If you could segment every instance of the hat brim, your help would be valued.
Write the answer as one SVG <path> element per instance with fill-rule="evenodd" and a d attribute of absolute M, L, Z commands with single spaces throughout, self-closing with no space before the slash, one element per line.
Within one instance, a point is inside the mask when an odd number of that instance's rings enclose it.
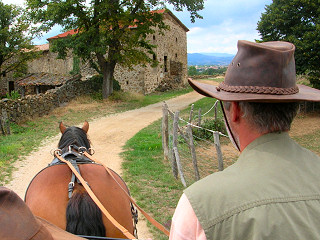
<path fill-rule="evenodd" d="M 39 232 L 46 231 L 48 231 L 51 235 L 54 240 L 83 240 L 86 238 L 82 238 L 68 232 L 60 228 L 53 224 L 52 224 L 44 219 L 40 218 L 41 217 L 36 217 L 36 219 L 41 227 Z"/>
<path fill-rule="evenodd" d="M 320 90 L 316 89 L 303 85 L 298 84 L 299 92 L 295 94 L 289 95 L 279 95 L 265 94 L 245 93 L 241 93 L 227 92 L 223 90 L 217 90 L 217 86 L 192 80 L 189 77 L 188 81 L 190 85 L 194 90 L 203 95 L 209 97 L 215 98 L 219 100 L 226 101 L 239 101 L 262 102 L 294 102 L 307 101 L 320 102 Z"/>

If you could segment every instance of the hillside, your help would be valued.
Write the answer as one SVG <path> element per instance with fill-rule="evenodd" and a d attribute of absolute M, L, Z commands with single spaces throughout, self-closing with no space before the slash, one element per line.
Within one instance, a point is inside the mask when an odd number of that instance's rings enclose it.
<path fill-rule="evenodd" d="M 231 54 L 221 53 L 188 53 L 188 66 L 197 65 L 216 65 L 225 66 L 229 65 L 229 64 L 234 57 L 235 56 Z"/>

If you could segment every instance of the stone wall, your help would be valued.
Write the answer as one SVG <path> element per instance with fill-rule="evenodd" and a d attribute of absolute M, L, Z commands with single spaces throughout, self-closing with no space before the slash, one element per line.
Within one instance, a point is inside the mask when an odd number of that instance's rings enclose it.
<path fill-rule="evenodd" d="M 152 35 L 148 35 L 148 40 L 153 44 L 157 46 L 155 50 L 156 55 L 155 57 L 159 64 L 151 66 L 150 64 L 146 66 L 138 65 L 133 67 L 133 71 L 116 64 L 114 76 L 115 78 L 120 84 L 122 90 L 128 92 L 133 92 L 147 94 L 154 91 L 164 79 L 183 84 L 187 83 L 187 44 L 186 29 L 182 27 L 178 19 L 169 13 L 164 14 L 164 23 L 169 26 L 169 30 L 166 30 L 163 35 L 157 31 Z M 73 70 L 73 59 L 70 53 L 66 59 L 67 60 L 56 59 L 57 53 L 46 52 L 41 59 L 38 59 L 29 65 L 29 72 L 44 72 L 66 74 Z M 96 74 L 96 71 L 90 68 L 89 64 L 85 63 L 80 63 L 80 73 L 85 80 Z"/>
<path fill-rule="evenodd" d="M 188 29 L 170 12 L 168 12 L 163 14 L 165 23 L 170 28 L 161 35 L 157 29 L 155 33 L 148 36 L 148 40 L 153 44 L 157 46 L 154 50 L 157 55 L 149 57 L 153 58 L 154 57 L 158 64 L 147 64 L 146 66 L 138 65 L 133 67 L 133 71 L 118 65 L 116 66 L 114 75 L 115 79 L 119 82 L 122 90 L 128 92 L 133 92 L 145 94 L 148 94 L 156 90 L 162 82 L 173 81 L 182 85 L 187 82 L 187 39 L 186 32 Z M 28 64 L 28 73 L 47 73 L 67 75 L 73 70 L 74 59 L 71 53 L 69 53 L 65 60 L 61 59 L 56 59 L 57 53 L 50 52 L 50 50 L 44 50 L 40 58 L 34 60 Z M 79 67 L 82 80 L 87 79 L 97 74 L 95 70 L 91 68 L 88 63 L 80 63 Z M 7 83 L 3 85 L 8 85 Z"/>
<path fill-rule="evenodd" d="M 187 81 L 187 41 L 186 30 L 182 28 L 178 21 L 169 14 L 164 14 L 164 20 L 165 24 L 169 26 L 169 30 L 165 31 L 164 35 L 157 33 L 149 37 L 157 47 L 155 50 L 156 54 L 157 61 L 159 62 L 158 66 L 154 67 L 150 66 L 146 67 L 145 72 L 145 93 L 149 93 L 154 91 L 164 79 L 172 81 L 177 81 L 184 85 Z M 181 66 L 180 70 L 175 72 L 177 64 Z"/>
<path fill-rule="evenodd" d="M 70 80 L 64 85 L 58 88 L 50 90 L 45 93 L 34 95 L 29 95 L 20 99 L 16 100 L 6 99 L 0 100 L 0 116 L 4 108 L 8 115 L 9 120 L 17 123 L 25 121 L 31 119 L 35 116 L 41 116 L 45 115 L 49 112 L 63 103 L 68 102 L 75 97 L 80 95 L 84 95 L 101 89 L 101 81 L 100 83 L 93 79 L 86 81 L 81 81 L 78 76 L 78 79 Z"/>
<path fill-rule="evenodd" d="M 152 35 L 148 35 L 148 40 L 153 44 L 157 46 L 155 50 L 156 55 L 157 65 L 151 66 L 150 64 L 146 66 L 135 66 L 133 70 L 129 70 L 117 65 L 115 72 L 115 79 L 120 83 L 121 87 L 124 91 L 148 94 L 156 90 L 163 80 L 170 81 L 175 81 L 176 86 L 178 82 L 182 85 L 187 84 L 187 42 L 186 29 L 182 28 L 178 21 L 169 14 L 164 14 L 164 23 L 169 26 L 169 30 L 165 31 L 164 36 L 157 31 Z"/>
<path fill-rule="evenodd" d="M 50 51 L 43 51 L 41 57 L 32 61 L 28 64 L 28 72 L 31 73 L 48 73 L 65 75 L 70 73 L 69 72 L 73 70 L 73 58 L 69 53 L 68 56 L 64 59 L 57 59 L 58 54 Z"/>

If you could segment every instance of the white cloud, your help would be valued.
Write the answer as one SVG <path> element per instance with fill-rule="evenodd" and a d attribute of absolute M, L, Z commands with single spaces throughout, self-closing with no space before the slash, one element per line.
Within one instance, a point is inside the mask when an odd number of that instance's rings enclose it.
<path fill-rule="evenodd" d="M 3 0 L 1 1 L 5 4 L 12 4 L 16 5 L 21 6 L 21 7 L 25 5 L 25 0 L 13 0 L 15 1 L 11 0 Z"/>
<path fill-rule="evenodd" d="M 256 29 L 256 23 L 238 23 L 230 19 L 224 21 L 221 25 L 211 26 L 204 28 L 197 27 L 191 28 L 188 34 L 188 53 L 203 52 L 211 52 L 228 53 L 235 54 L 237 51 L 237 40 L 245 40 L 254 41 L 255 39 L 259 39 L 258 32 L 254 29 Z"/>

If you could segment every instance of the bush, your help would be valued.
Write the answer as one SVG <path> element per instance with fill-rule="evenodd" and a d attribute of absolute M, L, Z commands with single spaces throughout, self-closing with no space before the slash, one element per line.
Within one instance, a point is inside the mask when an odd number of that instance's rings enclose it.
<path fill-rule="evenodd" d="M 310 71 L 307 76 L 307 78 L 310 82 L 313 87 L 319 89 L 320 89 L 320 71 Z"/>
<path fill-rule="evenodd" d="M 19 93 L 17 92 L 19 91 L 11 91 L 11 93 L 7 93 L 6 96 L 6 98 L 14 100 L 19 99 L 21 97 Z"/>
<path fill-rule="evenodd" d="M 94 89 L 98 91 L 102 89 L 103 80 L 103 76 L 99 74 L 94 76 L 89 80 L 93 82 L 91 83 L 94 84 Z M 121 89 L 121 87 L 118 81 L 113 78 L 113 90 L 116 91 L 120 91 Z"/>
<path fill-rule="evenodd" d="M 203 128 L 193 128 L 193 135 L 201 139 L 209 140 L 213 141 L 214 140 L 213 133 L 209 131 L 205 130 L 208 129 L 214 131 L 218 131 L 222 133 L 227 134 L 226 132 L 225 125 L 223 121 L 219 119 L 215 120 L 216 119 L 206 119 L 202 122 L 201 127 Z"/>
<path fill-rule="evenodd" d="M 121 89 L 121 87 L 118 81 L 113 78 L 113 90 L 116 91 L 120 91 Z"/>

